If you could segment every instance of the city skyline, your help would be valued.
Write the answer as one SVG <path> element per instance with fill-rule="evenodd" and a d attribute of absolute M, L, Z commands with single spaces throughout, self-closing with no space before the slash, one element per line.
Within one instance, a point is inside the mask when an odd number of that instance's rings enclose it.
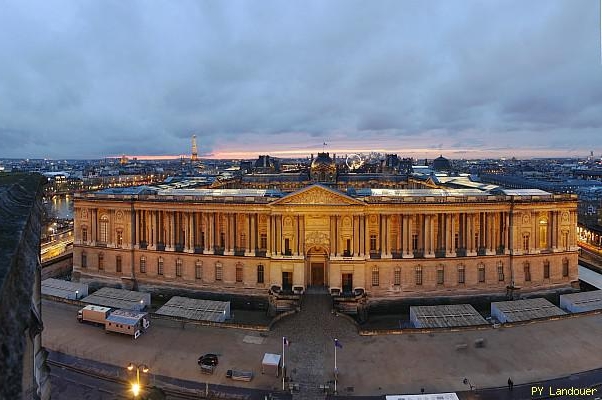
<path fill-rule="evenodd" d="M 0 158 L 83 159 L 127 155 L 176 156 L 190 153 L 190 137 L 196 134 L 200 158 L 252 158 L 261 153 L 280 157 L 305 156 L 323 150 L 340 154 L 369 151 L 395 153 L 403 157 L 432 158 L 442 155 L 447 158 L 571 157 L 601 154 L 599 139 L 602 122 L 602 69 L 599 58 L 599 1 L 579 1 L 429 2 L 426 6 L 419 2 L 313 2 L 295 3 L 234 1 L 226 3 L 195 2 L 157 3 L 130 2 L 76 3 L 64 1 L 27 3 L 6 1 L 0 19 L 6 34 L 0 37 L 0 50 L 6 57 L 0 68 Z"/>

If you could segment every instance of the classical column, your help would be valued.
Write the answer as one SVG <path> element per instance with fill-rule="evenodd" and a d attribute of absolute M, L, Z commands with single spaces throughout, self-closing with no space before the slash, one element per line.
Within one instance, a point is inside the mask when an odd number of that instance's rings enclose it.
<path fill-rule="evenodd" d="M 455 216 L 451 213 L 446 213 L 448 214 L 444 214 L 446 222 L 445 237 L 445 253 L 446 257 L 455 257 L 454 241 L 455 242 L 453 221 Z"/>
<path fill-rule="evenodd" d="M 135 238 L 134 247 L 134 249 L 139 249 L 140 237 L 140 212 L 137 210 L 134 211 L 135 217 L 135 225 L 133 226 Z"/>
<path fill-rule="evenodd" d="M 358 220 L 358 216 L 354 215 L 352 217 L 352 236 L 351 251 L 351 255 L 355 256 L 356 258 L 358 255 L 358 238 L 359 234 L 358 229 L 359 222 Z"/>
<path fill-rule="evenodd" d="M 252 212 L 251 217 L 250 233 L 250 237 L 251 245 L 250 243 L 251 251 L 252 255 L 255 255 L 255 249 L 257 248 L 256 237 L 256 214 Z"/>
<path fill-rule="evenodd" d="M 364 227 L 363 231 L 364 237 L 364 252 L 365 256 L 369 258 L 370 250 L 370 241 L 369 220 L 369 215 L 365 215 L 364 218 Z"/>
<path fill-rule="evenodd" d="M 299 250 L 302 255 L 305 255 L 305 216 L 300 214 L 299 219 Z"/>
<path fill-rule="evenodd" d="M 273 225 L 272 219 L 272 215 L 268 214 L 266 219 L 267 221 L 267 227 L 266 232 L 267 238 L 266 251 L 266 255 L 267 257 L 271 257 L 272 253 L 272 247 L 273 249 L 272 242 L 272 223 Z"/>
<path fill-rule="evenodd" d="M 467 219 L 467 238 L 466 236 L 467 244 L 467 255 L 472 256 L 476 256 L 475 241 L 475 225 L 474 221 L 475 213 L 467 213 L 466 217 Z"/>
<path fill-rule="evenodd" d="M 384 237 L 381 241 L 384 245 L 382 258 L 392 258 L 391 252 L 390 233 L 390 215 L 388 214 L 383 215 L 382 223 L 383 227 L 382 229 L 382 233 Z"/>

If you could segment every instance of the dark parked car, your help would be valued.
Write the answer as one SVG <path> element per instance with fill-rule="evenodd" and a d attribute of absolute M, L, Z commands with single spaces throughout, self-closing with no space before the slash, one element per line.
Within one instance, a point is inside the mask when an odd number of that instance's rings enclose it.
<path fill-rule="evenodd" d="M 198 364 L 200 365 L 213 366 L 217 366 L 218 364 L 218 356 L 215 354 L 208 353 L 198 358 Z"/>

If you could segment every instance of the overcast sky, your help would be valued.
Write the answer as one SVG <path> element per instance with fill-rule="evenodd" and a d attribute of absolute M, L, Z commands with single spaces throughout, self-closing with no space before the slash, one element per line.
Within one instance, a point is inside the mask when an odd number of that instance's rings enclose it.
<path fill-rule="evenodd" d="M 261 154 L 284 155 L 289 151 L 307 154 L 323 149 L 341 153 L 371 149 L 421 157 L 442 154 L 450 158 L 493 156 L 582 155 L 602 153 L 602 81 L 600 7 L 599 0 L 437 1 L 324 1 L 180 1 L 0 1 L 0 158 L 96 158 L 119 155 L 169 155 L 190 154 L 191 135 L 196 133 L 200 154 L 218 157 L 240 157 Z"/>

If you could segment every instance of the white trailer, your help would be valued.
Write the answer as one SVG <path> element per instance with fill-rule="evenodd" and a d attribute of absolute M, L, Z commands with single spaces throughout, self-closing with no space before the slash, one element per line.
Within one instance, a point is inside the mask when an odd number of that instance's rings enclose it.
<path fill-rule="evenodd" d="M 116 332 L 133 336 L 136 340 L 150 325 L 150 319 L 148 313 L 129 310 L 115 310 L 106 317 L 105 330 L 108 332 Z"/>
<path fill-rule="evenodd" d="M 112 309 L 109 307 L 105 307 L 93 305 L 88 305 L 78 311 L 77 318 L 80 323 L 85 322 L 90 322 L 99 325 L 105 325 L 107 317 L 110 315 Z"/>

